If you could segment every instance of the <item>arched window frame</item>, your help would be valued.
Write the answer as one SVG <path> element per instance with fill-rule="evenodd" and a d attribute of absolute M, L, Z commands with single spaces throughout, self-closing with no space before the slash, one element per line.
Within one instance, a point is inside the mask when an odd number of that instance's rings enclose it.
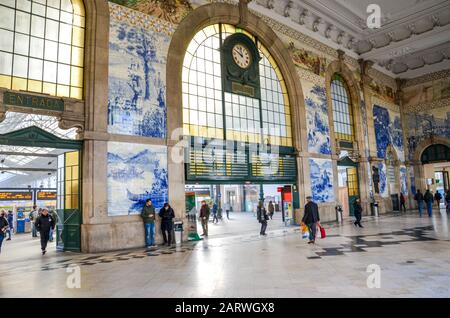
<path fill-rule="evenodd" d="M 258 143 L 262 137 L 262 142 L 274 145 L 292 147 L 293 143 L 292 133 L 291 112 L 285 81 L 277 64 L 267 49 L 251 34 L 244 30 L 228 24 L 214 24 L 204 28 L 195 35 L 188 46 L 183 64 L 182 79 L 183 111 L 183 126 L 185 135 L 198 136 L 209 138 L 215 138 Z M 207 97 L 214 95 L 214 112 L 209 112 L 208 118 L 223 118 L 223 125 L 210 126 L 197 124 L 196 119 L 191 120 L 190 106 L 192 93 L 197 88 L 190 84 L 191 71 L 196 72 L 190 67 L 196 57 L 196 53 L 203 42 L 209 41 L 209 37 L 215 36 L 219 33 L 219 43 L 224 40 L 226 36 L 238 32 L 242 32 L 254 40 L 260 51 L 262 59 L 260 63 L 260 79 L 265 81 L 261 85 L 261 105 L 254 104 L 256 100 L 251 101 L 246 97 L 233 95 L 233 99 L 240 99 L 237 103 L 229 100 L 229 95 L 225 96 L 221 84 L 215 84 L 218 78 L 221 82 L 220 54 L 215 57 L 212 76 L 208 77 L 214 79 L 214 84 L 207 80 L 205 85 L 213 85 L 214 87 L 209 87 L 210 93 Z M 253 118 L 236 118 L 232 116 L 231 120 L 250 120 L 254 121 L 252 128 L 245 131 L 231 132 L 226 123 L 227 119 L 227 103 L 231 103 L 231 107 L 243 106 L 247 115 L 250 109 L 254 111 Z M 272 89 L 275 93 L 276 101 L 265 98 Z M 203 113 L 207 107 L 204 100 L 205 96 L 200 96 L 202 100 L 201 105 Z M 271 134 L 270 129 L 278 131 L 279 135 Z M 276 79 L 278 83 L 276 89 L 272 88 Z M 263 127 L 255 127 L 255 123 L 262 124 Z M 272 70 L 268 76 L 268 68 L 272 68 Z M 262 133 L 255 131 L 264 128 Z M 278 120 L 269 118 L 277 116 Z M 202 31 L 208 37 L 205 39 Z M 208 119 L 206 123 L 212 123 Z"/>
<path fill-rule="evenodd" d="M 338 142 L 341 148 L 348 148 L 352 149 L 354 147 L 354 143 L 356 139 L 355 134 L 355 127 L 353 107 L 350 90 L 346 81 L 340 74 L 336 73 L 332 76 L 330 83 L 330 88 L 334 130 L 335 138 Z"/>
<path fill-rule="evenodd" d="M 4 16 L 0 25 L 0 32 L 3 42 L 0 46 L 0 87 L 15 90 L 46 94 L 53 96 L 83 99 L 83 85 L 85 38 L 85 9 L 83 0 L 3 0 L 0 6 Z"/>

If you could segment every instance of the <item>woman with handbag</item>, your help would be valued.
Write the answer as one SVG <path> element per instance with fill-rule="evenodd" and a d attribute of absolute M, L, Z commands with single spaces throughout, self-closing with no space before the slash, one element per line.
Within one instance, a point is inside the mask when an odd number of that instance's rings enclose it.
<path fill-rule="evenodd" d="M 265 208 L 262 201 L 259 201 L 259 203 L 257 209 L 257 218 L 261 225 L 260 235 L 266 236 L 265 235 L 267 234 L 265 233 L 267 226 L 267 222 L 269 218 L 269 217 Z"/>

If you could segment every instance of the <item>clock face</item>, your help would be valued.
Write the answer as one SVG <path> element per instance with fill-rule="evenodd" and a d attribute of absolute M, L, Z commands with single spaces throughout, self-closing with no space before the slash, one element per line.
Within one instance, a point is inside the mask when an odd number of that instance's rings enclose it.
<path fill-rule="evenodd" d="M 247 47 L 241 44 L 237 44 L 233 47 L 232 52 L 232 54 L 234 62 L 240 67 L 244 69 L 249 67 L 251 63 L 251 56 L 250 52 Z"/>

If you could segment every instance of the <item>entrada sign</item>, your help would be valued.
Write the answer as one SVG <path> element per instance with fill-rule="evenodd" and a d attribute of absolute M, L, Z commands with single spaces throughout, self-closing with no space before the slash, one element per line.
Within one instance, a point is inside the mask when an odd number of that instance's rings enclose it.
<path fill-rule="evenodd" d="M 41 96 L 32 95 L 16 93 L 12 92 L 4 92 L 3 98 L 3 102 L 5 105 L 27 107 L 32 108 L 36 108 L 48 110 L 60 111 L 64 111 L 64 102 L 62 99 L 45 97 Z"/>

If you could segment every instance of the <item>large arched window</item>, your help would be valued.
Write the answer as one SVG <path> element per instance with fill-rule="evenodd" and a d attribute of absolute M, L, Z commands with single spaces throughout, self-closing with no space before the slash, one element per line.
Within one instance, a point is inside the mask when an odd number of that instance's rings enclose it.
<path fill-rule="evenodd" d="M 63 97 L 83 99 L 83 74 L 85 23 L 85 13 L 83 0 L 0 0 L 0 87 L 46 94 Z"/>
<path fill-rule="evenodd" d="M 336 137 L 340 143 L 341 146 L 347 144 L 351 144 L 350 148 L 354 147 L 353 146 L 354 136 L 354 125 L 353 118 L 351 101 L 349 92 L 348 87 L 344 79 L 339 75 L 335 74 L 331 81 L 331 95 L 333 114 L 334 130 Z"/>
<path fill-rule="evenodd" d="M 182 76 L 183 111 L 183 126 L 185 135 L 222 139 L 253 143 L 266 143 L 274 145 L 292 147 L 292 138 L 290 109 L 286 86 L 281 73 L 276 63 L 268 51 L 254 36 L 243 30 L 227 24 L 215 24 L 207 27 L 197 33 L 189 45 L 184 60 Z M 220 47 L 226 37 L 237 32 L 243 32 L 255 41 L 262 57 L 259 65 L 261 89 L 261 100 L 222 91 L 221 59 Z"/>

